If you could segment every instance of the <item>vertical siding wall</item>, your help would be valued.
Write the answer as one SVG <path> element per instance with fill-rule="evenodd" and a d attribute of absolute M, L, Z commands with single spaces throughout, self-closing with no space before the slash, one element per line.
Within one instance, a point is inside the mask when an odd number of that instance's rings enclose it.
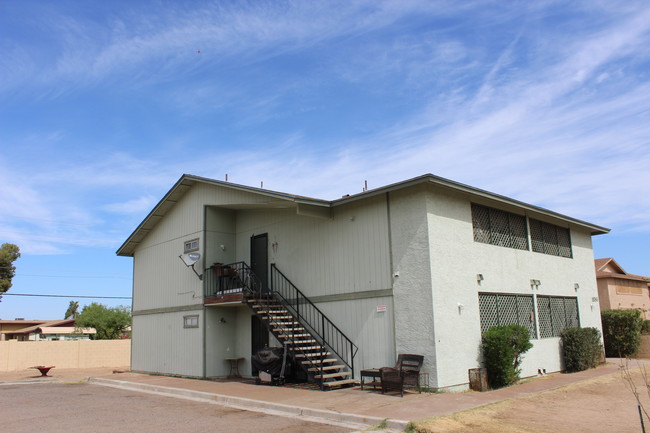
<path fill-rule="evenodd" d="M 239 362 L 239 372 L 244 376 L 250 376 L 252 371 L 250 362 L 251 352 L 251 310 L 247 307 L 243 305 L 236 307 L 231 306 L 206 308 L 206 377 L 213 377 L 227 376 L 230 372 L 230 364 L 224 359 L 238 357 L 245 358 Z"/>
<path fill-rule="evenodd" d="M 136 249 L 134 256 L 133 343 L 133 370 L 195 376 L 203 376 L 205 352 L 204 345 L 204 325 L 202 308 L 203 296 L 202 282 L 178 257 L 183 251 L 184 242 L 199 238 L 202 259 L 195 266 L 198 273 L 202 273 L 206 263 L 211 264 L 222 259 L 226 262 L 234 255 L 234 211 L 205 207 L 212 205 L 229 205 L 245 203 L 261 203 L 270 199 L 248 193 L 200 184 L 195 184 L 163 218 Z M 200 328 L 183 329 L 183 315 L 200 314 Z M 137 315 L 144 310 L 160 311 L 155 314 Z M 194 311 L 175 311 L 189 308 L 200 308 Z M 210 227 L 204 220 L 207 212 L 209 216 Z M 219 248 L 222 243 L 227 247 L 225 252 Z M 209 229 L 204 238 L 204 226 Z"/>
<path fill-rule="evenodd" d="M 389 251 L 387 210 L 385 195 L 363 201 L 333 208 L 331 219 L 327 219 L 298 215 L 295 209 L 237 211 L 236 236 L 237 260 L 250 261 L 250 236 L 267 233 L 269 237 L 269 262 L 277 264 L 278 268 L 308 297 L 333 296 L 354 293 L 391 289 L 392 285 Z M 355 361 L 355 370 L 385 365 L 394 365 L 395 359 L 392 300 L 384 297 L 343 301 L 321 302 L 316 304 L 359 348 L 359 354 Z M 376 313 L 376 306 L 388 306 L 387 313 Z"/>
<path fill-rule="evenodd" d="M 132 370 L 138 371 L 203 377 L 203 331 L 204 325 L 203 310 L 195 311 L 164 313 L 133 316 L 132 350 Z M 183 319 L 184 315 L 196 315 L 199 314 L 199 328 L 183 328 Z"/>
<path fill-rule="evenodd" d="M 598 305 L 592 308 L 592 297 L 597 296 L 597 292 L 590 235 L 571 226 L 573 258 L 560 257 L 480 243 L 473 240 L 470 199 L 462 195 L 430 187 L 427 202 L 434 304 L 434 317 L 439 387 L 467 383 L 468 369 L 478 367 L 481 359 L 480 347 L 481 337 L 478 292 L 488 292 L 570 296 L 578 296 L 580 323 L 582 327 L 601 327 Z M 522 377 L 535 375 L 541 367 L 548 372 L 558 371 L 563 368 L 560 357 L 559 338 L 546 338 L 533 341 L 534 348 L 524 355 Z M 529 279 L 541 280 L 539 290 L 532 291 Z M 485 277 L 479 286 L 476 274 L 481 274 Z M 520 213 L 515 209 L 504 208 L 504 210 Z M 581 285 L 577 292 L 574 283 Z M 463 305 L 462 311 L 458 307 L 459 303 Z"/>
<path fill-rule="evenodd" d="M 297 215 L 295 209 L 239 211 L 237 219 L 237 255 L 239 260 L 250 260 L 250 236 L 265 233 L 269 234 L 269 261 L 275 263 L 307 296 L 320 296 L 391 288 L 388 247 L 387 216 L 385 198 L 381 196 L 356 203 L 333 208 L 331 219 L 326 219 Z"/>

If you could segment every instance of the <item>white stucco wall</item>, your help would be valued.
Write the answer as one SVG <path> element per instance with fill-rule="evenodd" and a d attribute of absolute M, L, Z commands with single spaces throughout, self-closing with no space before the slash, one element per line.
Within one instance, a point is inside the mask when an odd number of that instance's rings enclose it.
<path fill-rule="evenodd" d="M 427 195 L 428 224 L 430 244 L 434 311 L 436 359 L 438 370 L 436 381 L 440 388 L 468 383 L 468 369 L 480 366 L 480 345 L 481 337 L 478 292 L 484 292 L 550 295 L 555 296 L 576 296 L 578 300 L 581 327 L 600 327 L 600 317 L 597 304 L 593 308 L 592 297 L 597 297 L 597 292 L 590 235 L 583 230 L 571 227 L 573 258 L 560 257 L 475 242 L 473 238 L 470 198 L 464 195 L 431 187 Z M 522 377 L 536 375 L 539 368 L 549 372 L 563 370 L 559 348 L 559 338 L 545 338 L 533 340 L 534 347 L 523 356 Z M 538 291 L 531 289 L 530 279 L 541 280 Z M 484 281 L 477 283 L 477 274 L 483 274 Z M 521 214 L 517 209 L 503 208 L 508 211 Z M 576 282 L 581 287 L 576 291 L 574 287 Z M 491 203 L 481 203 L 495 207 L 499 206 Z M 560 222 L 549 220 L 559 226 Z"/>
<path fill-rule="evenodd" d="M 430 386 L 438 386 L 436 381 L 438 366 L 436 343 L 438 330 L 434 328 L 433 315 L 433 298 L 431 268 L 432 258 L 430 254 L 426 201 L 426 187 L 422 185 L 418 187 L 390 193 L 390 225 L 392 249 L 392 259 L 394 279 L 393 283 L 396 351 L 395 357 L 400 353 L 424 355 L 424 372 L 430 373 Z"/>

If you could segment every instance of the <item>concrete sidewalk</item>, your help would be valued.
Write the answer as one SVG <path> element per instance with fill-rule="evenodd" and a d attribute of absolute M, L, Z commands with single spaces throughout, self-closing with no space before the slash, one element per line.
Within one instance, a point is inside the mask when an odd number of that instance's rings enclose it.
<path fill-rule="evenodd" d="M 407 392 L 402 398 L 395 394 L 382 395 L 379 391 L 373 391 L 372 387 L 361 390 L 357 387 L 323 392 L 319 391 L 284 387 L 261 386 L 233 381 L 214 381 L 130 373 L 113 374 L 107 369 L 69 371 L 51 371 L 52 380 L 73 381 L 90 377 L 90 382 L 95 384 L 209 402 L 243 409 L 290 416 L 306 417 L 332 423 L 347 424 L 354 428 L 375 425 L 386 419 L 388 428 L 402 431 L 408 422 L 470 409 L 492 403 L 535 394 L 571 384 L 619 372 L 618 359 L 610 359 L 607 364 L 584 372 L 568 374 L 559 373 L 526 380 L 520 384 L 489 392 L 443 393 L 436 394 Z M 0 382 L 12 378 L 6 373 L 0 373 Z M 20 373 L 13 378 L 12 382 L 20 381 Z"/>

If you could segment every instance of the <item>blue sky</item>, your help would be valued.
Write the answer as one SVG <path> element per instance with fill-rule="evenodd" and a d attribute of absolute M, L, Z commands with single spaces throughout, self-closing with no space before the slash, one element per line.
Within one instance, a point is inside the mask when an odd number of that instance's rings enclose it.
<path fill-rule="evenodd" d="M 428 172 L 612 228 L 612 233 L 594 238 L 595 257 L 613 257 L 629 272 L 650 276 L 650 4 L 646 1 L 345 1 L 339 2 L 237 1 L 0 1 L 0 242 L 14 242 L 22 248 L 12 293 L 118 296 L 131 296 L 132 259 L 115 256 L 116 249 L 184 172 L 249 185 L 326 199 L 361 191 L 366 179 L 371 189 Z M 0 318 L 62 319 L 70 299 L 5 296 L 0 303 Z M 129 300 L 100 300 L 107 305 L 129 304 Z"/>

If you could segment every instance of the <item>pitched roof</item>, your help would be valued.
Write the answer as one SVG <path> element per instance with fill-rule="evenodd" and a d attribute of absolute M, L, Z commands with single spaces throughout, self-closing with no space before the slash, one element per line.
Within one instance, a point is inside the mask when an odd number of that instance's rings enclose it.
<path fill-rule="evenodd" d="M 650 277 L 642 276 L 628 273 L 612 258 L 594 259 L 597 279 L 600 278 L 617 278 L 638 281 L 646 282 L 650 283 Z M 614 272 L 605 270 L 609 267 L 614 268 Z"/>
<path fill-rule="evenodd" d="M 610 229 L 583 221 L 536 206 L 430 174 L 427 174 L 407 180 L 356 194 L 348 195 L 336 200 L 330 201 L 285 193 L 221 181 L 184 173 L 176 183 L 144 219 L 116 252 L 119 256 L 132 256 L 136 247 L 192 186 L 198 183 L 207 184 L 251 193 L 267 197 L 272 200 L 274 204 L 281 202 L 299 207 L 303 205 L 329 210 L 333 207 L 421 184 L 430 184 L 467 194 L 472 197 L 479 197 L 489 202 L 505 204 L 525 210 L 534 215 L 545 216 L 587 229 L 593 235 L 609 233 Z"/>
<path fill-rule="evenodd" d="M 63 320 L 56 320 L 48 321 L 24 328 L 17 329 L 17 330 L 10 331 L 7 333 L 16 334 L 27 334 L 31 333 L 35 331 L 39 328 L 46 327 L 59 327 L 69 325 L 74 325 L 76 319 L 67 319 Z"/>

